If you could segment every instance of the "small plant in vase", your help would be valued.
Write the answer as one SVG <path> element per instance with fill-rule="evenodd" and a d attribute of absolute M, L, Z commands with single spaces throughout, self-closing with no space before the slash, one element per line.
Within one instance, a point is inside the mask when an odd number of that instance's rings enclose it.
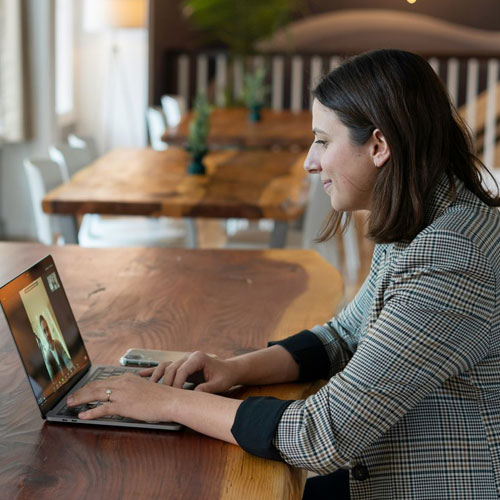
<path fill-rule="evenodd" d="M 243 99 L 249 110 L 249 120 L 255 122 L 260 121 L 261 117 L 261 109 L 264 105 L 266 96 L 268 92 L 268 86 L 265 85 L 266 71 L 265 67 L 259 67 L 252 73 L 248 73 L 244 76 L 243 89 Z"/>
<path fill-rule="evenodd" d="M 191 154 L 191 162 L 187 169 L 187 173 L 193 175 L 204 175 L 206 171 L 205 165 L 203 163 L 203 157 L 208 153 L 207 138 L 210 127 L 210 114 L 211 110 L 206 95 L 200 94 L 196 98 L 194 104 L 194 115 L 189 125 L 189 130 L 186 149 Z"/>

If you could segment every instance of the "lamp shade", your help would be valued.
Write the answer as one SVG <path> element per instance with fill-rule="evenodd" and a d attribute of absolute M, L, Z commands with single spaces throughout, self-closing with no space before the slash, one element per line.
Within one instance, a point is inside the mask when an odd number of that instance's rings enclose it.
<path fill-rule="evenodd" d="M 146 20 L 147 0 L 85 0 L 83 16 L 83 26 L 85 31 L 102 31 L 111 29 L 134 28 L 143 28 L 146 24 Z"/>

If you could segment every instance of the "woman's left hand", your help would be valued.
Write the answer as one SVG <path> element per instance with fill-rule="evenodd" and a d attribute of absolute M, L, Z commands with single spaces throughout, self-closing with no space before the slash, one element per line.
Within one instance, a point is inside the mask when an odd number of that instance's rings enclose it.
<path fill-rule="evenodd" d="M 156 384 L 133 374 L 126 374 L 116 377 L 110 377 L 105 380 L 90 382 L 67 398 L 67 405 L 72 407 L 96 401 L 104 403 L 79 414 L 79 418 L 86 419 L 95 419 L 105 416 L 116 415 L 146 421 L 169 421 L 168 412 L 170 393 L 176 390 L 161 384 Z"/>

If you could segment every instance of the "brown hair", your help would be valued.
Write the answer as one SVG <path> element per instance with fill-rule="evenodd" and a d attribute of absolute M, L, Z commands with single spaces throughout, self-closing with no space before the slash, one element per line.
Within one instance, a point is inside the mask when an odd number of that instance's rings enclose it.
<path fill-rule="evenodd" d="M 436 186 L 443 174 L 447 175 L 452 193 L 456 191 L 454 177 L 460 179 L 469 190 L 490 206 L 500 206 L 500 197 L 494 196 L 483 187 L 481 169 L 487 169 L 473 153 L 472 139 L 465 124 L 450 101 L 443 84 L 428 63 L 420 56 L 400 50 L 384 49 L 362 54 L 351 59 L 325 76 L 313 91 L 313 96 L 322 104 L 334 111 L 342 123 L 349 128 L 351 140 L 360 145 L 367 141 L 375 129 L 381 130 L 390 148 L 391 158 L 381 169 L 374 186 L 372 210 L 369 217 L 368 236 L 378 243 L 386 243 L 401 240 L 412 240 L 425 226 L 425 208 Z M 342 214 L 333 210 L 321 230 L 318 241 L 326 241 L 334 235 L 341 223 Z"/>

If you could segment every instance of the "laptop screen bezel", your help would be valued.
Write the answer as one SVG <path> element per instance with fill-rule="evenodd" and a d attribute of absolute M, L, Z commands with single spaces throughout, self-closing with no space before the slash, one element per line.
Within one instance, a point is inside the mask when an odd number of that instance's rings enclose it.
<path fill-rule="evenodd" d="M 50 395 L 40 404 L 38 400 L 32 385 L 28 383 L 33 394 L 41 414 L 44 419 L 49 411 L 56 406 L 59 402 L 71 389 L 91 368 L 91 362 L 84 342 L 66 293 L 65 289 L 54 261 L 53 257 L 49 254 L 5 283 L 0 288 L 0 303 L 2 310 L 7 322 L 22 365 L 28 380 L 30 375 L 26 367 L 20 347 L 13 332 L 14 328 L 6 312 L 3 301 L 3 294 L 1 293 L 5 287 L 10 286 L 17 280 L 27 273 L 31 273 L 38 267 L 45 269 L 47 265 L 52 265 L 58 276 L 63 298 L 66 301 L 70 318 L 75 324 L 77 336 L 80 341 L 83 348 L 83 353 L 86 359 L 85 363 L 60 387 Z M 40 274 L 42 277 L 43 271 Z"/>

